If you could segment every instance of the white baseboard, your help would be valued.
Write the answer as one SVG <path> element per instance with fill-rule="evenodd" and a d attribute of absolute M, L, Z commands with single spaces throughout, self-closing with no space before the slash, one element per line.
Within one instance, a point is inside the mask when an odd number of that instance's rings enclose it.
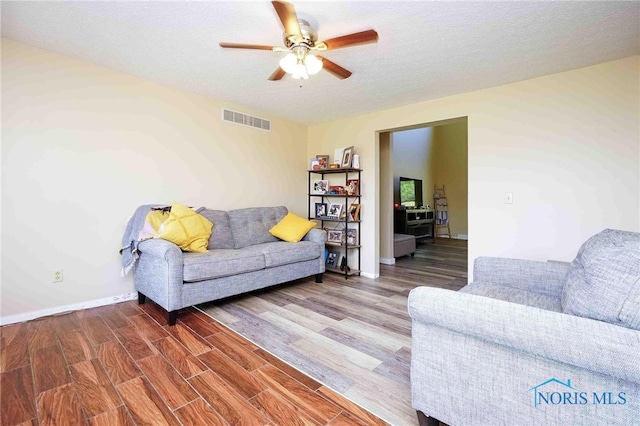
<path fill-rule="evenodd" d="M 363 272 L 360 273 L 361 276 L 373 279 L 377 279 L 379 276 L 379 274 L 374 274 Z"/>
<path fill-rule="evenodd" d="M 379 263 L 387 265 L 391 265 L 395 264 L 395 258 L 380 258 Z"/>
<path fill-rule="evenodd" d="M 453 237 L 454 239 L 467 240 L 468 240 L 468 235 L 466 234 L 458 234 L 454 237 Z"/>
<path fill-rule="evenodd" d="M 137 299 L 137 292 L 127 294 L 83 302 L 75 304 L 61 306 L 40 310 L 32 311 L 14 315 L 0 317 L 0 325 L 2 326 L 10 324 L 23 322 L 43 317 L 74 311 L 91 308 L 113 304 L 125 301 L 133 300 Z"/>

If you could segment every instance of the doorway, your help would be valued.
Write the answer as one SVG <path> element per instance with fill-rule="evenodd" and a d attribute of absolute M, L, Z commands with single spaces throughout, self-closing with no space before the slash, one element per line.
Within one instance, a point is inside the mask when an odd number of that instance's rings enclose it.
<path fill-rule="evenodd" d="M 434 187 L 445 185 L 449 207 L 448 218 L 451 235 L 450 243 L 466 245 L 468 238 L 468 140 L 467 117 L 453 119 L 379 132 L 380 210 L 380 246 L 380 264 L 392 265 L 396 263 L 393 252 L 394 224 L 394 207 L 400 204 L 400 181 L 408 179 L 418 180 L 422 182 L 421 204 L 430 208 L 434 207 Z M 418 251 L 427 244 L 432 244 L 431 238 L 417 242 Z M 442 244 L 445 240 L 441 238 L 436 240 Z"/>

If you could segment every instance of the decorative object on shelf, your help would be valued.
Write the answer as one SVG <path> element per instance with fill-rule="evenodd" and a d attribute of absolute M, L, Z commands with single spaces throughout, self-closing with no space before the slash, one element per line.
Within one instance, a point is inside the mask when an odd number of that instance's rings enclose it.
<path fill-rule="evenodd" d="M 353 228 L 348 228 L 346 234 L 346 241 L 347 245 L 358 245 L 358 233 L 357 229 Z"/>
<path fill-rule="evenodd" d="M 359 220 L 360 204 L 358 203 L 353 203 L 349 206 L 349 210 L 350 220 L 355 221 Z"/>
<path fill-rule="evenodd" d="M 327 217 L 328 210 L 328 206 L 327 203 L 315 203 L 315 216 L 316 218 L 323 217 Z"/>
<path fill-rule="evenodd" d="M 347 181 L 347 194 L 350 195 L 360 195 L 359 190 L 359 179 L 350 179 L 348 180 Z"/>
<path fill-rule="evenodd" d="M 327 216 L 333 218 L 340 218 L 342 211 L 343 208 L 343 204 L 339 203 L 331 203 L 329 207 L 329 208 Z"/>
<path fill-rule="evenodd" d="M 347 264 L 347 258 L 344 256 L 343 255 L 340 266 L 340 270 L 343 271 L 349 272 L 351 269 Z"/>
<path fill-rule="evenodd" d="M 315 159 L 311 159 L 310 166 L 310 170 L 320 170 L 320 164 L 317 158 L 313 158 Z"/>
<path fill-rule="evenodd" d="M 352 159 L 352 167 L 356 169 L 359 169 L 360 167 L 359 159 L 359 155 L 355 154 L 353 154 Z"/>
<path fill-rule="evenodd" d="M 352 156 L 354 147 L 352 146 L 344 149 L 342 157 L 341 167 L 344 168 L 351 168 L 352 160 Z"/>
<path fill-rule="evenodd" d="M 340 164 L 338 163 L 333 163 L 329 164 L 329 169 L 340 169 Z"/>
<path fill-rule="evenodd" d="M 329 181 L 327 180 L 314 180 L 313 183 L 313 193 L 316 194 L 324 194 L 328 191 L 329 185 Z"/>
<path fill-rule="evenodd" d="M 326 265 L 329 267 L 333 268 L 337 268 L 338 266 L 338 259 L 339 253 L 335 252 L 328 252 L 328 255 L 326 261 Z"/>
<path fill-rule="evenodd" d="M 327 242 L 342 244 L 344 241 L 344 231 L 342 230 L 330 230 L 328 233 L 328 237 Z"/>
<path fill-rule="evenodd" d="M 345 195 L 346 193 L 345 189 L 341 186 L 336 185 L 334 186 L 330 186 L 328 191 L 327 194 L 330 195 Z"/>
<path fill-rule="evenodd" d="M 316 155 L 316 158 L 319 163 L 319 170 L 325 170 L 328 168 L 329 164 L 329 155 Z"/>

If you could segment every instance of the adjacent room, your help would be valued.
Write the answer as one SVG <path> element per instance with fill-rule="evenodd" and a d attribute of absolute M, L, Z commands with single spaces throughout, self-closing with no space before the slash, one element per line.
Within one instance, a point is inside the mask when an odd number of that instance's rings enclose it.
<path fill-rule="evenodd" d="M 343 425 L 634 424 L 640 411 L 640 78 L 640 1 L 534 2 L 340 1 L 28 2 L 7 0 L 1 7 L 0 424 Z"/>

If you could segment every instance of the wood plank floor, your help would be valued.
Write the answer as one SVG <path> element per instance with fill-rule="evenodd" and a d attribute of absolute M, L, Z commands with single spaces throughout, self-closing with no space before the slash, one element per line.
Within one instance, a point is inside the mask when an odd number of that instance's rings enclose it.
<path fill-rule="evenodd" d="M 409 387 L 410 325 L 406 309 L 407 293 L 416 286 L 426 285 L 457 289 L 466 284 L 466 242 L 439 240 L 436 245 L 420 244 L 415 257 L 400 258 L 394 266 L 381 265 L 381 277 L 376 280 L 325 274 L 325 282 L 317 285 L 312 278 L 203 307 L 215 320 L 192 307 L 180 313 L 177 326 L 167 327 L 164 310 L 152 303 L 127 302 L 0 327 L 0 425 L 145 425 L 384 425 L 372 412 L 394 425 L 413 425 L 418 423 L 411 407 Z M 221 324 L 238 331 L 250 342 Z"/>
<path fill-rule="evenodd" d="M 301 373 L 193 307 L 181 312 L 176 326 L 166 326 L 165 311 L 151 302 L 141 306 L 132 301 L 0 327 L 0 426 L 23 425 L 257 425 L 386 425 L 383 421 L 317 381 Z"/>
<path fill-rule="evenodd" d="M 266 350 L 299 369 L 390 423 L 397 426 L 418 424 L 415 412 L 411 407 L 409 371 L 411 351 L 411 325 L 407 310 L 407 297 L 411 289 L 423 285 L 457 290 L 467 284 L 467 241 L 438 239 L 436 244 L 420 244 L 414 257 L 408 256 L 397 259 L 396 265 L 381 265 L 381 277 L 375 280 L 362 277 L 351 277 L 347 280 L 335 274 L 326 273 L 324 282 L 319 284 L 312 279 L 299 280 L 293 283 L 242 296 L 199 306 L 205 312 Z"/>

